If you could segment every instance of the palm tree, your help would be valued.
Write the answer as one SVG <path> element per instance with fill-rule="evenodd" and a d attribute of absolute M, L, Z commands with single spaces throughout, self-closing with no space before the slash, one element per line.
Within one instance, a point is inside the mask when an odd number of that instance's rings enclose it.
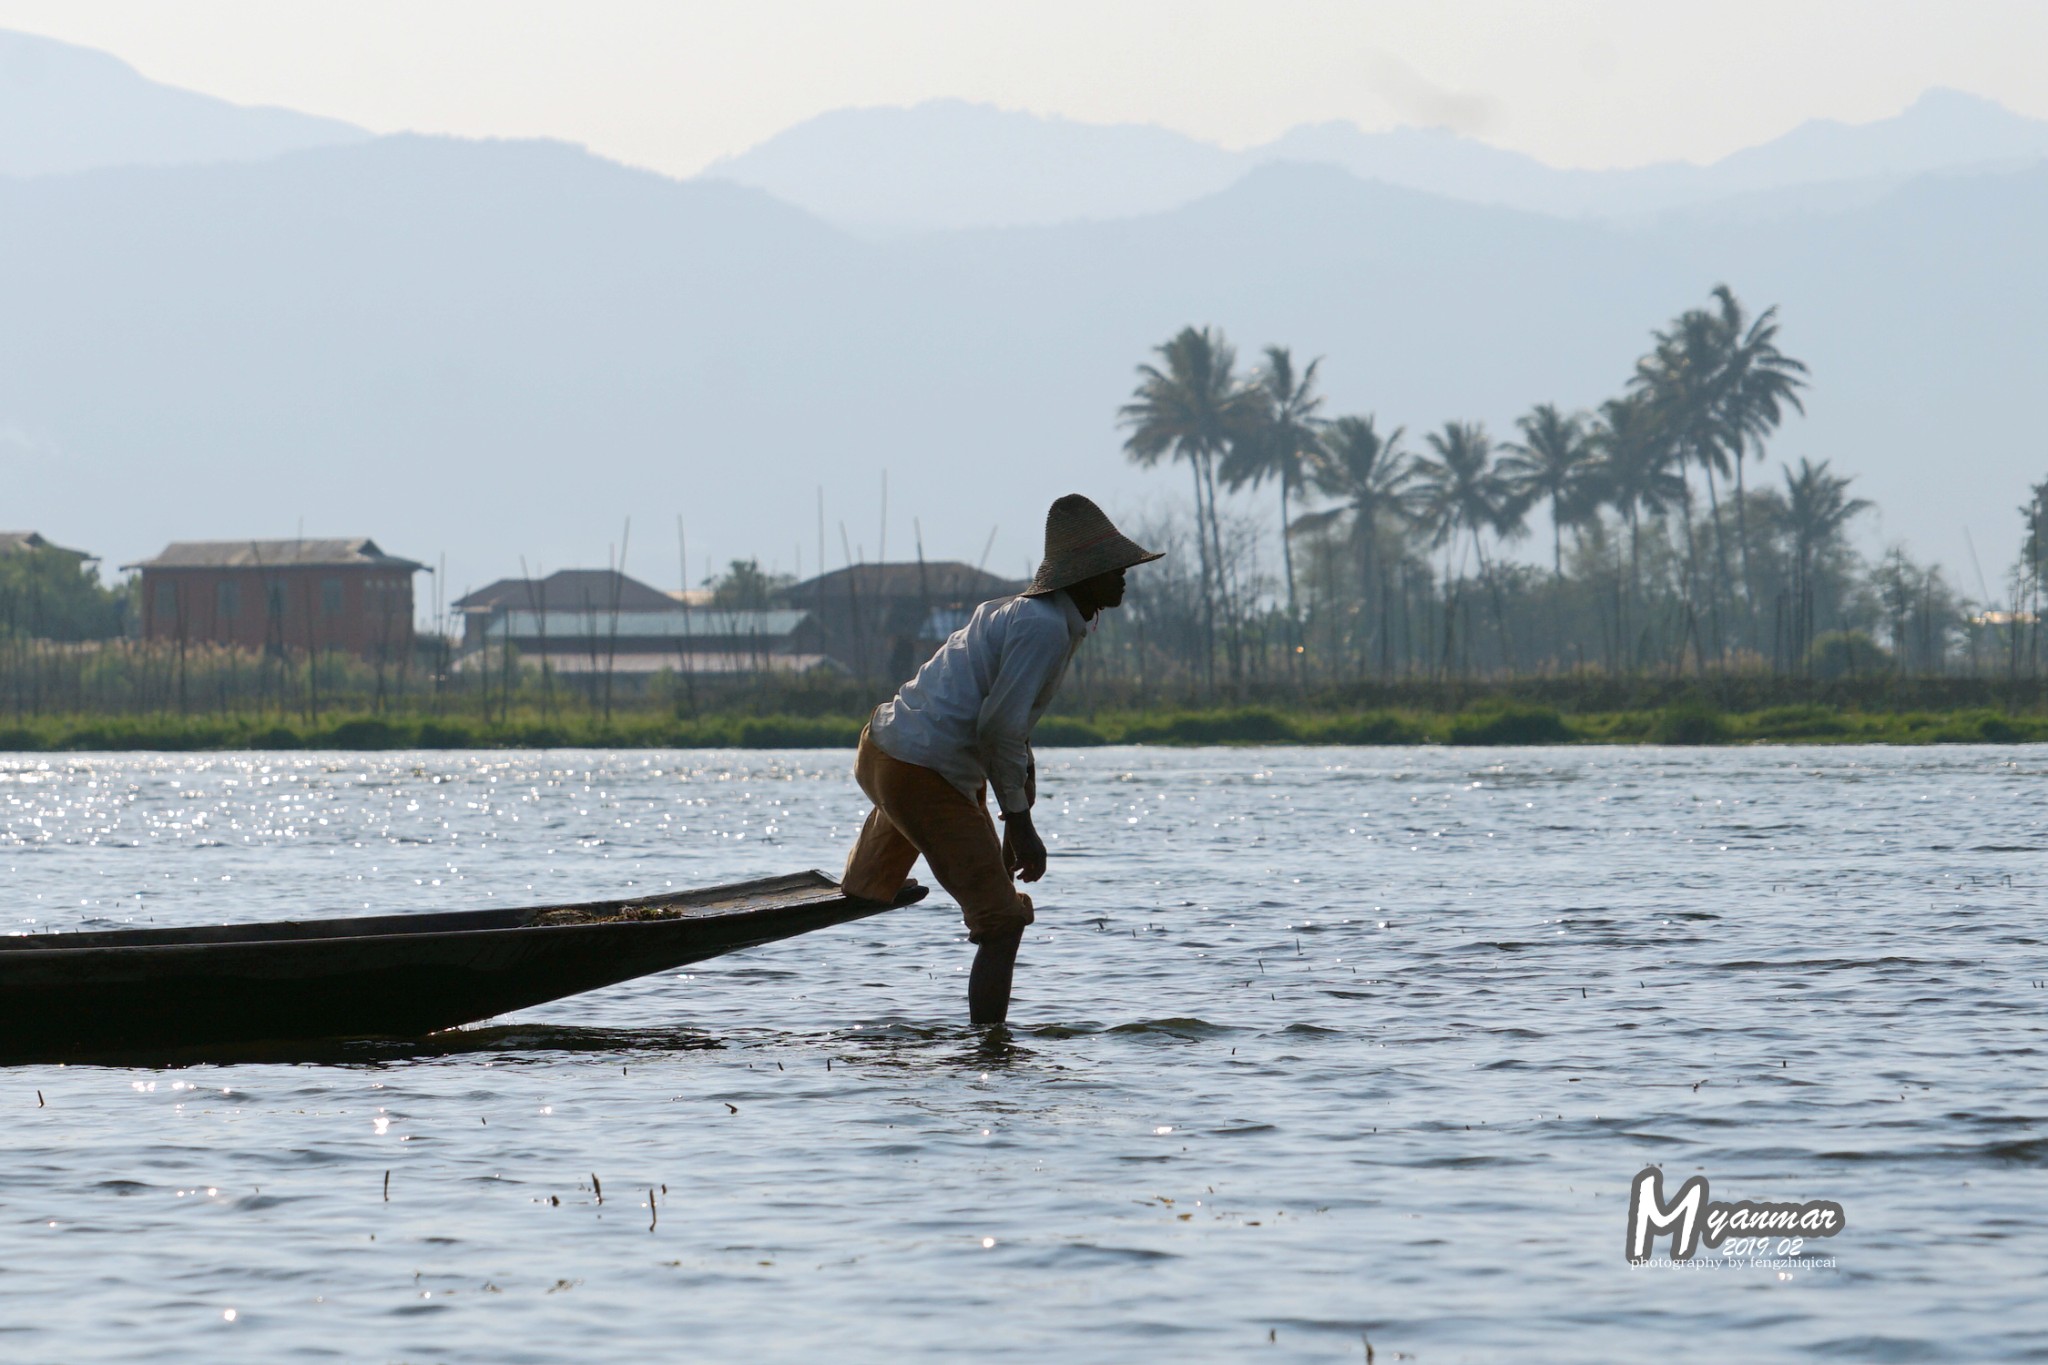
<path fill-rule="evenodd" d="M 2048 569 L 2048 480 L 2031 486 L 2029 503 L 2017 509 L 2022 516 L 2025 530 L 2017 574 L 2018 589 L 2032 594 L 2032 620 L 2030 659 L 2037 663 L 2041 640 L 2041 594 L 2044 582 L 2044 569 Z M 2017 590 L 2013 605 L 2016 614 L 2019 610 L 2022 600 Z M 2017 615 L 2012 627 L 2016 631 L 2021 628 Z"/>
<path fill-rule="evenodd" d="M 1492 462 L 1494 446 L 1482 423 L 1449 422 L 1425 438 L 1435 458 L 1421 457 L 1415 461 L 1420 519 L 1430 530 L 1432 546 L 1450 545 L 1460 533 L 1469 532 L 1482 574 L 1488 568 L 1481 533 L 1489 529 L 1504 535 L 1519 518 L 1520 509 Z"/>
<path fill-rule="evenodd" d="M 1234 377 L 1235 352 L 1218 330 L 1188 327 L 1155 350 L 1164 365 L 1142 364 L 1132 400 L 1119 410 L 1119 423 L 1131 430 L 1124 447 L 1130 459 L 1150 468 L 1164 455 L 1188 462 L 1194 483 L 1201 580 L 1204 602 L 1206 650 L 1205 671 L 1213 685 L 1216 587 L 1221 570 L 1221 545 L 1215 512 L 1214 461 L 1254 426 L 1258 402 Z"/>
<path fill-rule="evenodd" d="M 1686 501 L 1685 479 L 1673 469 L 1676 453 L 1657 409 L 1645 394 L 1639 392 L 1603 402 L 1589 440 L 1599 457 L 1598 479 L 1608 501 L 1629 525 L 1631 604 L 1641 596 L 1640 519 L 1644 511 L 1660 517 Z M 1618 634 L 1625 640 L 1628 636 L 1628 622 L 1620 622 Z"/>
<path fill-rule="evenodd" d="M 1798 596 L 1800 626 L 1797 632 L 1801 652 L 1810 641 L 1812 626 L 1813 563 L 1819 555 L 1836 544 L 1850 519 L 1873 506 L 1868 500 L 1846 495 L 1853 478 L 1829 474 L 1829 461 L 1816 464 L 1803 457 L 1796 473 L 1788 467 L 1784 472 L 1787 489 L 1786 527 L 1794 541 L 1795 591 Z"/>
<path fill-rule="evenodd" d="M 1420 520 L 1432 531 L 1432 545 L 1452 545 L 1460 532 L 1470 532 L 1482 579 L 1491 590 L 1495 621 L 1504 660 L 1510 661 L 1511 648 L 1498 586 L 1484 551 L 1483 533 L 1490 530 L 1502 538 L 1521 533 L 1527 504 L 1508 486 L 1493 463 L 1494 445 L 1482 424 L 1452 421 L 1425 438 L 1434 455 L 1416 460 Z M 1450 634 L 1446 632 L 1447 656 Z"/>
<path fill-rule="evenodd" d="M 1682 474 L 1697 464 L 1706 476 L 1718 569 L 1709 603 L 1717 654 L 1721 645 L 1719 602 L 1728 567 L 1721 539 L 1716 475 L 1730 472 L 1719 403 L 1724 347 L 1719 319 L 1702 308 L 1684 312 L 1669 329 L 1655 333 L 1655 349 L 1639 361 L 1630 388 L 1648 397 L 1676 448 Z M 1697 595 L 1697 554 L 1694 536 L 1691 486 L 1687 477 L 1683 499 L 1687 560 L 1688 598 Z"/>
<path fill-rule="evenodd" d="M 1413 460 L 1398 448 L 1404 430 L 1398 427 L 1384 439 L 1377 433 L 1373 416 L 1343 416 L 1328 425 L 1309 473 L 1313 486 L 1323 496 L 1337 500 L 1335 506 L 1301 515 L 1289 529 L 1295 532 L 1320 531 L 1348 516 L 1352 540 L 1358 555 L 1362 610 L 1385 595 L 1374 590 L 1380 573 L 1378 535 L 1383 523 L 1403 524 L 1410 519 Z M 1381 618 L 1376 627 L 1383 632 L 1387 624 Z"/>
<path fill-rule="evenodd" d="M 1499 463 L 1500 474 L 1517 496 L 1532 503 L 1543 498 L 1549 501 L 1553 526 L 1553 577 L 1562 582 L 1561 533 L 1564 525 L 1580 521 L 1591 511 L 1588 496 L 1598 467 L 1582 415 L 1564 415 L 1552 404 L 1544 403 L 1517 420 L 1524 441 L 1504 446 L 1507 453 Z"/>
<path fill-rule="evenodd" d="M 1234 440 L 1219 469 L 1219 477 L 1233 493 L 1248 483 L 1256 486 L 1270 476 L 1278 481 L 1281 507 L 1281 543 L 1292 646 L 1300 643 L 1295 581 L 1289 536 L 1291 496 L 1303 486 L 1310 461 L 1319 449 L 1322 397 L 1314 392 L 1320 359 L 1311 362 L 1297 377 L 1289 348 L 1271 345 L 1265 350 L 1266 362 L 1253 382 L 1259 400 L 1255 426 Z"/>
<path fill-rule="evenodd" d="M 1724 352 L 1719 383 L 1719 421 L 1732 456 L 1737 487 L 1738 538 L 1745 597 L 1754 634 L 1755 618 L 1743 469 L 1746 455 L 1752 450 L 1761 458 L 1764 440 L 1781 424 L 1784 406 L 1804 413 L 1798 390 L 1806 385 L 1807 365 L 1782 353 L 1777 346 L 1777 308 L 1774 304 L 1751 321 L 1725 282 L 1715 287 Z"/>
<path fill-rule="evenodd" d="M 1787 525 L 1793 536 L 1796 560 L 1802 569 L 1809 569 L 1816 554 L 1833 546 L 1850 519 L 1873 506 L 1867 499 L 1847 497 L 1847 490 L 1854 476 L 1836 476 L 1829 473 L 1830 461 L 1815 464 L 1803 457 L 1796 473 L 1788 467 L 1783 473 L 1787 486 Z"/>

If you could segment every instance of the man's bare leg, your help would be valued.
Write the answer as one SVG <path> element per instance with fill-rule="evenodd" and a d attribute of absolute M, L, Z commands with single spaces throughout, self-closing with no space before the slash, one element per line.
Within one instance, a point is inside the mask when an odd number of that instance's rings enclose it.
<path fill-rule="evenodd" d="M 970 973 L 969 990 L 970 1020 L 976 1026 L 1002 1025 L 1006 1020 L 1010 1002 L 1014 967 L 1024 931 L 1021 927 L 1009 933 L 983 935 Z"/>

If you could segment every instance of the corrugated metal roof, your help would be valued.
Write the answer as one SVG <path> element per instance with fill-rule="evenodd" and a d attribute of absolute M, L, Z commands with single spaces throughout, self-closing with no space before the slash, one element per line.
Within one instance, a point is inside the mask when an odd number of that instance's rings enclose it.
<path fill-rule="evenodd" d="M 563 611 L 580 610 L 587 606 L 608 612 L 615 599 L 621 611 L 644 611 L 679 610 L 681 605 L 665 593 L 613 569 L 563 569 L 536 580 L 504 578 L 467 594 L 452 604 L 457 611 L 486 612 L 501 609 Z"/>
<path fill-rule="evenodd" d="M 852 565 L 780 590 L 780 600 L 802 604 L 822 596 L 827 605 L 845 601 L 850 595 L 863 600 L 879 597 L 979 602 L 1017 593 L 1025 585 L 1019 580 L 1006 579 L 959 561 L 933 561 L 922 564 L 914 561 Z"/>
<path fill-rule="evenodd" d="M 56 545 L 35 531 L 0 531 L 0 555 L 32 552 L 36 550 L 50 550 L 77 557 L 83 560 L 94 560 L 98 557 L 86 552 Z"/>
<path fill-rule="evenodd" d="M 620 677 L 648 676 L 666 672 L 729 676 L 756 673 L 806 673 L 819 669 L 840 669 L 840 665 L 825 655 L 812 653 L 767 653 L 740 651 L 653 652 L 621 652 L 614 657 L 600 653 L 594 662 L 587 651 L 557 650 L 551 643 L 546 659 L 549 670 L 559 676 L 601 676 L 608 671 Z M 473 653 L 453 663 L 458 672 L 488 671 L 497 664 L 498 654 L 494 651 Z M 543 656 L 535 652 L 519 651 L 516 656 L 521 667 L 539 668 Z"/>
<path fill-rule="evenodd" d="M 529 612 L 513 610 L 491 620 L 487 638 L 503 639 L 508 630 L 513 639 L 538 639 L 543 633 L 551 640 L 623 639 L 701 639 L 780 637 L 792 634 L 810 613 L 798 610 L 724 611 L 679 608 L 673 611 L 617 613 L 616 624 L 609 610 Z"/>
<path fill-rule="evenodd" d="M 123 566 L 132 569 L 359 567 L 374 566 L 420 572 L 426 565 L 385 553 L 369 538 L 309 539 L 173 542 L 154 559 Z"/>

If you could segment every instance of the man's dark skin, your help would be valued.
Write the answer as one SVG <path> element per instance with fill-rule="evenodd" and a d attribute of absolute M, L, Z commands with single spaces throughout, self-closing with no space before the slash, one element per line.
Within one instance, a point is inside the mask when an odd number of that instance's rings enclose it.
<path fill-rule="evenodd" d="M 971 971 L 968 991 L 971 1022 L 978 1027 L 1004 1024 L 1010 1001 L 1014 967 L 1023 932 L 1021 928 L 1012 934 L 982 938 Z M 1037 882 L 1045 874 L 1048 854 L 1028 810 L 1004 815 L 1003 853 L 1006 863 L 1023 883 Z M 1126 589 L 1126 569 L 1117 569 L 1085 580 L 1064 589 L 1084 619 L 1091 621 L 1102 611 L 1122 604 Z"/>

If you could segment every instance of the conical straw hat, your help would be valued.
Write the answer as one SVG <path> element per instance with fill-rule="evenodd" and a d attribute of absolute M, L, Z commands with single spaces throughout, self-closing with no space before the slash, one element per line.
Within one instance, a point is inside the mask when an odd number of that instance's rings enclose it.
<path fill-rule="evenodd" d="M 1047 514 L 1044 556 L 1023 596 L 1042 596 L 1103 573 L 1159 559 L 1163 553 L 1147 551 L 1123 535 L 1092 500 L 1076 493 L 1057 498 Z"/>

